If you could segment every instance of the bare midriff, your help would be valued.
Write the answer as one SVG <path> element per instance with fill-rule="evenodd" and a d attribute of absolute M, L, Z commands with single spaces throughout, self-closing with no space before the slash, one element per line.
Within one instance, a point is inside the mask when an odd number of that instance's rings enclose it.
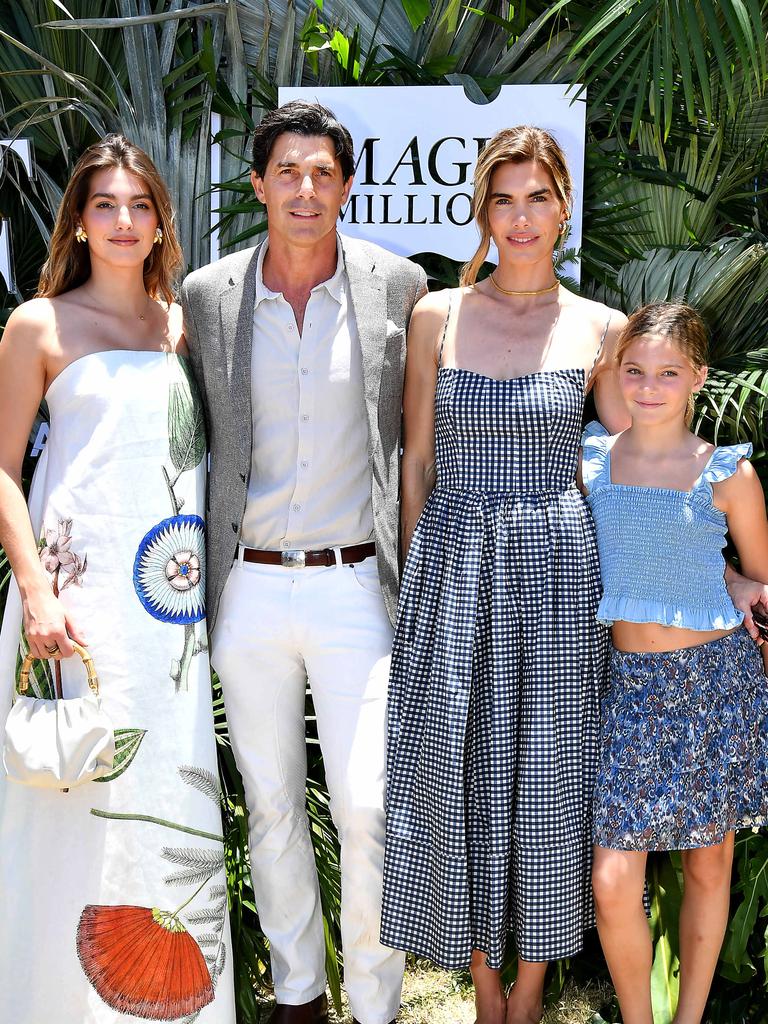
<path fill-rule="evenodd" d="M 618 650 L 632 653 L 672 651 L 708 643 L 722 638 L 735 632 L 739 627 L 723 630 L 714 630 L 702 631 L 662 625 L 655 623 L 635 623 L 617 620 L 611 627 L 613 645 Z"/>

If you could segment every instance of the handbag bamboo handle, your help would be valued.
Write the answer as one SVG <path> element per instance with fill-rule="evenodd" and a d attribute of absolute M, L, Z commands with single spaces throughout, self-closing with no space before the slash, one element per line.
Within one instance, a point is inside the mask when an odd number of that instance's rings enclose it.
<path fill-rule="evenodd" d="M 90 653 L 82 646 L 76 642 L 72 641 L 75 652 L 80 656 L 86 669 L 88 684 L 95 695 L 99 696 L 99 683 L 93 659 Z M 32 664 L 36 658 L 30 651 L 25 657 L 21 667 L 18 688 L 18 693 L 26 693 L 29 686 L 29 676 Z"/>

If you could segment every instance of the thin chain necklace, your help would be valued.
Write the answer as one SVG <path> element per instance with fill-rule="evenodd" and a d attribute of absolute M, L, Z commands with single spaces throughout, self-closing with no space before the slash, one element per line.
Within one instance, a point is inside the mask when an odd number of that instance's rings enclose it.
<path fill-rule="evenodd" d="M 145 307 L 145 312 L 141 314 L 135 314 L 140 321 L 145 321 L 151 307 L 152 300 L 150 296 L 146 295 Z M 83 288 L 87 298 L 91 298 L 89 292 L 84 288 Z"/>
<path fill-rule="evenodd" d="M 509 290 L 502 287 L 497 283 L 492 272 L 489 277 L 492 284 L 500 293 L 510 296 L 535 296 L 550 293 L 559 288 L 559 280 L 552 285 L 542 289 L 534 290 Z"/>

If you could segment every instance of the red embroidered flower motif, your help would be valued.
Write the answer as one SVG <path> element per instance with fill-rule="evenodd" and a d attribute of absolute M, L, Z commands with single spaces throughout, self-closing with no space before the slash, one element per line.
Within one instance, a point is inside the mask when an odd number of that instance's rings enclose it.
<path fill-rule="evenodd" d="M 152 1020 L 174 1020 L 196 1012 L 213 1001 L 214 992 L 208 967 L 198 945 L 175 914 L 155 908 L 132 906 L 105 906 L 89 905 L 82 911 L 77 932 L 77 951 L 85 974 L 104 1002 L 118 1012 Z"/>

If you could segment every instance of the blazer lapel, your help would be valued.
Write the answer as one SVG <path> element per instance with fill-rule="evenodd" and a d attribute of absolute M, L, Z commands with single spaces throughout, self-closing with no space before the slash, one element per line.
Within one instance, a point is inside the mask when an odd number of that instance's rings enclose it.
<path fill-rule="evenodd" d="M 221 337 L 231 402 L 231 412 L 235 423 L 250 427 L 252 421 L 251 398 L 251 363 L 257 262 L 260 245 L 254 251 L 242 274 L 234 271 L 220 296 L 220 313 Z M 236 432 L 242 443 L 243 452 L 250 460 L 251 430 L 241 428 Z"/>
<path fill-rule="evenodd" d="M 386 280 L 375 272 L 375 264 L 365 251 L 349 239 L 341 236 L 352 306 L 361 347 L 364 393 L 369 430 L 369 450 L 372 455 L 378 435 L 378 406 L 385 349 L 387 310 Z"/>

